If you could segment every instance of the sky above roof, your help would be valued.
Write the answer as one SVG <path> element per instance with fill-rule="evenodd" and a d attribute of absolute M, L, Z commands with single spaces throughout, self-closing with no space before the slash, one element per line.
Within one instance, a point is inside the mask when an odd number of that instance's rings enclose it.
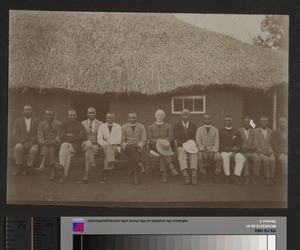
<path fill-rule="evenodd" d="M 184 21 L 200 28 L 220 33 L 227 35 L 244 42 L 251 44 L 254 37 L 261 33 L 260 25 L 265 15 L 248 15 L 226 14 L 173 14 L 177 17 Z"/>

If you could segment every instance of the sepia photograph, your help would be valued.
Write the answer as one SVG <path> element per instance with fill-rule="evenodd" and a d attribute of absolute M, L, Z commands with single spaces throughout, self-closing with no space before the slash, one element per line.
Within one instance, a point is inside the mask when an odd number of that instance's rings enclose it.
<path fill-rule="evenodd" d="M 187 207 L 206 208 L 287 208 L 288 144 L 288 73 L 289 15 L 209 14 L 41 11 L 10 10 L 9 15 L 8 109 L 7 154 L 7 204 L 71 205 L 109 207 L 153 207 L 183 208 Z"/>

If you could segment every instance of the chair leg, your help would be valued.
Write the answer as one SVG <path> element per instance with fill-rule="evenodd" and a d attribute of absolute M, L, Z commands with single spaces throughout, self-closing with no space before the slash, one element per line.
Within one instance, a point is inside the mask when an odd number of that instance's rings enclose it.
<path fill-rule="evenodd" d="M 146 167 L 146 173 L 150 172 L 149 171 L 149 156 L 147 151 L 146 156 L 146 165 L 145 163 Z"/>
<path fill-rule="evenodd" d="M 146 145 L 146 174 L 148 174 L 149 170 L 149 155 L 150 149 L 149 140 L 147 140 Z"/>

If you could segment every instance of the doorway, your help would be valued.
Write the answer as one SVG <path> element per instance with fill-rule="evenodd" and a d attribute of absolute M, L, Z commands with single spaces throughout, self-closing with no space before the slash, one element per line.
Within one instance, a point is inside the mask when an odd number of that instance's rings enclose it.
<path fill-rule="evenodd" d="M 244 93 L 244 101 L 243 105 L 244 109 L 244 115 L 250 116 L 253 120 L 257 128 L 259 125 L 259 120 L 261 115 L 266 115 L 269 119 L 269 127 L 272 128 L 272 123 L 273 119 L 272 114 L 272 97 L 270 93 L 266 93 L 259 91 L 248 91 Z"/>

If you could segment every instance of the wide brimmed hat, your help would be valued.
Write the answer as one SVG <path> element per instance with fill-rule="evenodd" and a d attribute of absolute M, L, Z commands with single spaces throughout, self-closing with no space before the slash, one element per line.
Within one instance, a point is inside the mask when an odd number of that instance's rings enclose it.
<path fill-rule="evenodd" d="M 156 147 L 159 153 L 164 156 L 171 156 L 173 153 L 171 148 L 170 143 L 168 140 L 164 139 L 158 139 L 156 142 Z"/>
<path fill-rule="evenodd" d="M 197 149 L 196 142 L 193 140 L 189 140 L 181 145 L 183 146 L 183 147 L 186 152 L 193 154 L 198 152 L 198 147 Z"/>

